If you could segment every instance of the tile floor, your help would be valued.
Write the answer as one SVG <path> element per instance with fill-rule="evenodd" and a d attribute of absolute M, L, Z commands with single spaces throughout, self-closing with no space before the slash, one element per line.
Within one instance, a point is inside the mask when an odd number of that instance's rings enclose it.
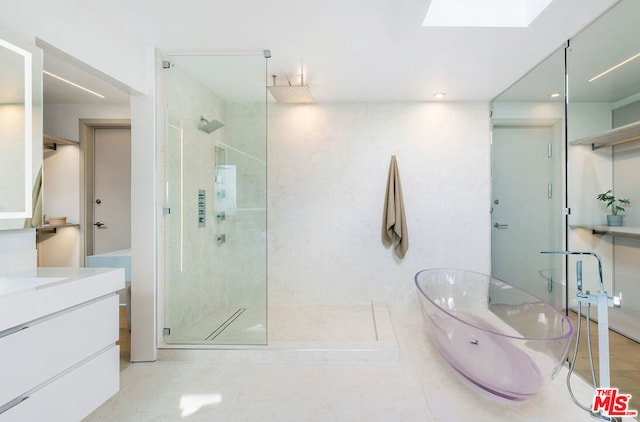
<path fill-rule="evenodd" d="M 257 362 L 201 361 L 163 361 L 131 364 L 121 372 L 121 391 L 85 419 L 88 421 L 377 421 L 590 421 L 591 417 L 572 402 L 565 384 L 566 369 L 540 394 L 526 402 L 510 402 L 502 401 L 473 389 L 463 382 L 441 357 L 426 335 L 420 310 L 411 308 L 389 310 L 400 354 L 399 361 L 394 363 Z M 592 389 L 575 375 L 572 382 L 576 396 L 587 405 L 592 401 Z"/>

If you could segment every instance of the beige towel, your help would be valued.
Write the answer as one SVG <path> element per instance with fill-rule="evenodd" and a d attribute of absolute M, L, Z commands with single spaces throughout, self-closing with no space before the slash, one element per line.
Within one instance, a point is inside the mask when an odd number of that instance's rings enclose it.
<path fill-rule="evenodd" d="M 32 194 L 32 217 L 25 220 L 25 228 L 36 227 L 41 227 L 43 222 L 42 207 L 42 167 L 41 167 L 34 183 Z"/>
<path fill-rule="evenodd" d="M 396 157 L 392 155 L 387 184 L 385 199 L 383 219 L 382 236 L 383 243 L 388 246 L 395 245 L 395 252 L 399 258 L 403 258 L 408 250 L 409 244 L 407 228 L 401 186 Z"/>

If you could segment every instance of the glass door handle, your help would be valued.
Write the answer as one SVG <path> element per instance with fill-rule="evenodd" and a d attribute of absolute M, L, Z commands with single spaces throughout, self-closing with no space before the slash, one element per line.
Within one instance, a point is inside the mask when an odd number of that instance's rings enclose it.
<path fill-rule="evenodd" d="M 494 227 L 500 229 L 504 229 L 508 228 L 508 224 L 506 224 L 494 223 Z"/>

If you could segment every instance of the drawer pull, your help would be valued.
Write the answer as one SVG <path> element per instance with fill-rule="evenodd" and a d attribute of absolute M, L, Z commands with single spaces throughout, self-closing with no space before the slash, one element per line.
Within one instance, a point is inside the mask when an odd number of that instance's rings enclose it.
<path fill-rule="evenodd" d="M 0 332 L 0 338 L 6 337 L 7 336 L 24 330 L 30 327 L 29 325 L 24 325 L 12 328 L 11 328 L 4 331 Z"/>
<path fill-rule="evenodd" d="M 4 405 L 0 407 L 0 414 L 2 414 L 13 408 L 26 400 L 30 398 L 30 396 L 20 396 L 15 399 L 8 402 Z"/>

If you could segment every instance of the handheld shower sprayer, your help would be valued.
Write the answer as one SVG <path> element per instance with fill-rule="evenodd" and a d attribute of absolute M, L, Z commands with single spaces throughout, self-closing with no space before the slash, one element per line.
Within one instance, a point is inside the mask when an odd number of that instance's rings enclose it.
<path fill-rule="evenodd" d="M 577 288 L 578 292 L 582 293 L 582 262 L 583 261 L 579 260 L 576 263 L 577 283 Z"/>

